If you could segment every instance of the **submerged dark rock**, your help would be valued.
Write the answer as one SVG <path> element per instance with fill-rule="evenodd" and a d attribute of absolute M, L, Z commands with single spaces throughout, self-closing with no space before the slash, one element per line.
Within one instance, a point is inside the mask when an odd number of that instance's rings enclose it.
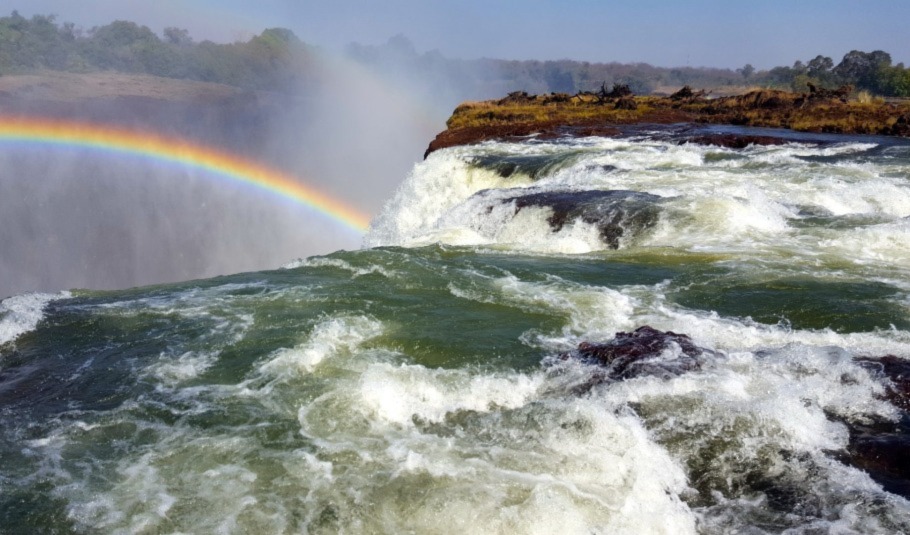
<path fill-rule="evenodd" d="M 702 145 L 718 146 L 727 148 L 742 149 L 752 145 L 782 145 L 788 143 L 787 140 L 779 137 L 760 135 L 752 135 L 728 133 L 718 133 L 694 136 L 682 139 L 678 144 L 690 143 Z"/>
<path fill-rule="evenodd" d="M 543 177 L 559 166 L 566 160 L 571 158 L 571 154 L 559 155 L 512 155 L 508 156 L 496 155 L 480 155 L 471 159 L 472 165 L 493 171 L 502 178 L 509 178 L 515 175 L 523 175 L 533 180 Z"/>
<path fill-rule="evenodd" d="M 612 340 L 602 344 L 582 342 L 575 351 L 561 355 L 560 359 L 565 360 L 573 358 L 601 367 L 587 386 L 603 382 L 625 380 L 640 376 L 656 376 L 664 378 L 670 378 L 686 372 L 700 369 L 706 355 L 714 355 L 713 351 L 696 346 L 689 336 L 668 331 L 661 331 L 648 326 L 642 326 L 632 332 L 618 332 Z"/>
<path fill-rule="evenodd" d="M 848 426 L 850 439 L 846 451 L 839 455 L 841 461 L 867 472 L 871 478 L 880 484 L 886 491 L 910 498 L 910 465 L 907 461 L 907 453 L 910 449 L 910 416 L 905 412 L 899 422 L 885 422 L 879 421 L 868 423 L 843 422 Z"/>
<path fill-rule="evenodd" d="M 843 422 L 849 430 L 850 438 L 846 452 L 839 456 L 842 461 L 865 471 L 887 491 L 910 498 L 910 465 L 907 461 L 907 453 L 910 449 L 910 385 L 910 361 L 891 355 L 880 357 L 864 357 L 855 359 L 857 363 L 868 370 L 876 378 L 887 384 L 884 398 L 902 411 L 900 421 L 874 421 L 870 423 Z"/>
<path fill-rule="evenodd" d="M 658 202 L 662 197 L 646 193 L 622 190 L 588 190 L 584 191 L 565 191 L 532 193 L 502 199 L 503 203 L 515 203 L 516 213 L 527 207 L 548 207 L 554 212 L 547 220 L 553 232 L 558 232 L 568 223 L 578 220 L 594 225 L 599 229 L 601 238 L 606 245 L 613 249 L 619 248 L 621 238 L 630 234 L 634 235 L 655 225 L 659 217 L 660 209 Z"/>
<path fill-rule="evenodd" d="M 857 358 L 856 362 L 868 370 L 875 376 L 888 382 L 885 398 L 894 405 L 904 411 L 910 411 L 910 361 L 891 355 L 886 355 L 882 357 L 867 357 Z"/>

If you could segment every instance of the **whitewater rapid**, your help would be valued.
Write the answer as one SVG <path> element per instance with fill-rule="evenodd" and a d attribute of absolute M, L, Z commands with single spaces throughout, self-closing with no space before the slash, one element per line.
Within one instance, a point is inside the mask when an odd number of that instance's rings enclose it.
<path fill-rule="evenodd" d="M 367 246 L 397 245 L 414 246 L 440 242 L 455 245 L 486 245 L 532 252 L 581 253 L 606 249 L 592 226 L 578 220 L 554 234 L 548 229 L 546 208 L 516 211 L 496 202 L 519 193 L 600 190 L 631 190 L 660 196 L 661 217 L 649 231 L 623 239 L 622 246 L 667 247 L 689 250 L 764 254 L 773 256 L 796 255 L 798 259 L 833 256 L 856 263 L 881 261 L 895 263 L 906 259 L 910 246 L 902 239 L 910 209 L 910 192 L 906 183 L 910 147 L 900 145 L 883 149 L 871 142 L 845 142 L 819 148 L 805 143 L 749 147 L 742 150 L 650 140 L 591 138 L 560 143 L 493 143 L 449 149 L 433 154 L 409 177 L 373 224 L 365 242 Z M 856 223 L 846 232 L 831 232 L 838 221 Z M 816 220 L 829 223 L 810 226 Z"/>
<path fill-rule="evenodd" d="M 636 137 L 493 142 L 439 150 L 417 165 L 373 223 L 362 250 L 296 260 L 277 270 L 131 290 L 20 296 L 0 302 L 0 530 L 129 533 L 910 533 L 906 483 L 890 472 L 872 472 L 854 457 L 861 431 L 881 428 L 896 436 L 907 433 L 908 413 L 888 399 L 891 382 L 869 358 L 910 359 L 910 144 L 877 138 L 809 137 L 778 145 L 728 149 L 643 132 Z M 672 344 L 648 358 L 672 372 L 601 381 L 597 365 L 570 357 L 582 343 L 602 344 L 644 325 L 687 335 L 702 352 L 696 368 L 673 370 L 684 349 Z"/>

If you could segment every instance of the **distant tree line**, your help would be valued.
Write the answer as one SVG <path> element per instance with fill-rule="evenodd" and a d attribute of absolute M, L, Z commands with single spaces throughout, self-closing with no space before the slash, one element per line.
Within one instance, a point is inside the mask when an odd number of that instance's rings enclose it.
<path fill-rule="evenodd" d="M 886 52 L 879 50 L 868 52 L 853 50 L 845 55 L 836 66 L 830 57 L 819 55 L 805 63 L 797 61 L 790 67 L 777 67 L 750 75 L 745 72 L 749 65 L 739 71 L 747 79 L 756 84 L 787 88 L 797 91 L 806 91 L 809 85 L 831 89 L 844 85 L 851 85 L 858 90 L 864 90 L 881 96 L 910 97 L 910 70 L 901 63 L 892 66 L 892 57 Z"/>
<path fill-rule="evenodd" d="M 280 28 L 269 29 L 245 42 L 217 44 L 210 41 L 194 42 L 186 30 L 166 27 L 161 38 L 148 28 L 128 21 L 117 21 L 85 31 L 77 28 L 71 23 L 58 24 L 53 16 L 36 15 L 27 19 L 14 10 L 10 16 L 0 18 L 0 75 L 46 69 L 79 72 L 106 70 L 221 83 L 252 89 L 283 88 L 294 82 L 301 72 L 306 72 L 309 48 L 289 30 Z"/>
<path fill-rule="evenodd" d="M 748 64 L 738 70 L 694 67 L 664 68 L 647 64 L 595 63 L 569 60 L 549 61 L 514 61 L 494 59 L 459 60 L 446 58 L 437 51 L 419 54 L 407 38 L 399 35 L 378 46 L 351 44 L 346 51 L 349 58 L 386 73 L 399 74 L 419 80 L 428 90 L 455 100 L 498 97 L 518 89 L 532 93 L 594 91 L 601 86 L 628 85 L 636 95 L 688 86 L 695 88 L 719 88 L 741 86 L 758 86 L 807 91 L 810 84 L 829 90 L 846 84 L 882 96 L 910 97 L 910 70 L 901 63 L 893 66 L 890 54 L 879 50 L 871 52 L 851 51 L 836 65 L 831 58 L 820 55 L 811 60 L 760 71 Z M 245 42 L 219 44 L 209 41 L 195 42 L 185 30 L 169 27 L 159 36 L 145 26 L 122 20 L 85 31 L 69 23 L 58 24 L 53 16 L 36 15 L 28 19 L 13 11 L 10 16 L 0 18 L 0 75 L 46 69 L 82 72 L 108 70 L 223 83 L 251 89 L 282 89 L 295 86 L 303 78 L 315 76 L 312 48 L 297 38 L 290 29 L 270 28 Z"/>
<path fill-rule="evenodd" d="M 572 93 L 580 91 L 594 91 L 606 83 L 609 87 L 615 84 L 628 85 L 635 94 L 647 94 L 663 89 L 672 91 L 684 85 L 699 87 L 733 86 L 743 83 L 743 76 L 730 69 L 679 67 L 681 68 L 662 68 L 643 63 L 624 64 L 615 62 L 607 63 L 581 62 L 567 59 L 555 61 L 483 59 L 467 60 L 447 59 L 437 51 L 419 54 L 405 37 L 398 35 L 381 45 L 372 46 L 357 44 L 349 45 L 346 52 L 349 57 L 368 66 L 373 66 L 384 72 L 418 72 L 442 89 L 467 85 L 464 98 L 496 98 L 517 90 L 538 94 L 551 92 Z"/>
<path fill-rule="evenodd" d="M 496 97 L 515 90 L 523 90 L 531 93 L 595 91 L 601 86 L 626 85 L 636 94 L 647 94 L 656 91 L 675 90 L 684 85 L 699 89 L 745 86 L 758 86 L 807 92 L 810 84 L 823 89 L 835 89 L 844 85 L 852 85 L 856 91 L 864 90 L 881 96 L 910 97 L 910 70 L 901 63 L 893 66 L 890 54 L 879 50 L 871 52 L 850 51 L 836 66 L 831 58 L 820 55 L 808 62 L 796 61 L 792 67 L 779 67 L 758 71 L 750 63 L 739 69 L 679 67 L 673 68 L 656 67 L 645 63 L 594 63 L 569 60 L 549 61 L 516 61 L 485 59 L 467 61 L 446 59 L 437 52 L 418 54 L 404 37 L 396 36 L 383 45 L 369 46 L 354 44 L 348 47 L 348 55 L 365 64 L 386 67 L 392 65 L 403 71 L 407 65 L 438 77 L 450 72 L 449 83 L 458 83 L 466 78 L 478 80 L 489 90 L 495 90 L 489 97 Z"/>

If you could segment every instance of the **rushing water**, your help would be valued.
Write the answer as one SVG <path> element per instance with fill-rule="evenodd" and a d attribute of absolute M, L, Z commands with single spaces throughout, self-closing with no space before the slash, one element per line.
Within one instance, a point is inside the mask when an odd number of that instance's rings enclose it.
<path fill-rule="evenodd" d="M 731 149 L 687 144 L 665 135 L 492 144 L 439 150 L 417 166 L 375 222 L 363 249 L 304 259 L 273 271 L 119 291 L 16 296 L 0 302 L 0 533 L 730 533 L 892 533 L 910 530 L 907 482 L 871 476 L 849 457 L 852 428 L 876 425 L 905 430 L 908 415 L 886 400 L 890 380 L 858 358 L 910 355 L 910 143 L 876 138 L 804 137 L 783 145 Z M 563 356 L 583 342 L 602 343 L 644 325 L 685 334 L 705 352 L 699 367 L 667 375 L 644 374 L 615 381 L 592 381 L 597 366 Z M 676 346 L 650 357 L 658 363 L 680 356 Z"/>

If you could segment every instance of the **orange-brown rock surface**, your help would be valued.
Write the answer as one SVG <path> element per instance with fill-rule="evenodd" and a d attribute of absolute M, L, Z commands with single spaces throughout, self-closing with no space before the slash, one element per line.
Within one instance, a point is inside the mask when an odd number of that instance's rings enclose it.
<path fill-rule="evenodd" d="M 609 136 L 619 134 L 622 126 L 644 124 L 699 123 L 781 128 L 804 132 L 888 135 L 910 137 L 910 101 L 852 98 L 849 86 L 834 91 L 815 88 L 806 94 L 766 89 L 753 91 L 742 95 L 714 98 L 702 92 L 685 87 L 670 96 L 634 96 L 604 89 L 597 93 L 533 95 L 517 92 L 497 101 L 469 102 L 457 107 L 447 123 L 447 128 L 430 143 L 425 155 L 442 148 L 479 142 L 492 139 L 518 139 L 532 135 L 542 138 L 599 135 Z M 744 141 L 728 137 L 704 141 L 734 147 L 769 141 L 758 136 Z"/>

